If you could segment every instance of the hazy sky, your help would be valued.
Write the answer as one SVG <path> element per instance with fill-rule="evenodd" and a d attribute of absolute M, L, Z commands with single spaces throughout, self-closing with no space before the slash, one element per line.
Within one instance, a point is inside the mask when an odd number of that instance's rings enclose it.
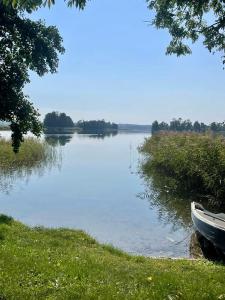
<path fill-rule="evenodd" d="M 50 9 L 44 8 L 31 16 L 36 19 L 45 19 L 47 24 L 57 26 L 64 40 L 65 54 L 60 57 L 60 62 L 58 73 L 53 75 L 47 75 L 41 78 L 32 73 L 31 82 L 25 89 L 42 114 L 55 110 L 68 113 L 75 121 L 82 119 L 106 119 L 114 122 L 148 124 L 156 119 L 168 121 L 175 117 L 179 117 L 208 122 L 225 120 L 225 73 L 219 55 L 212 55 L 200 43 L 194 46 L 192 55 L 187 57 L 165 56 L 165 49 L 170 37 L 166 31 L 153 29 L 146 21 L 151 20 L 153 15 L 147 8 L 145 0 L 125 0 L 121 1 L 109 0 L 91 0 L 84 11 L 67 8 L 63 1 Z"/>

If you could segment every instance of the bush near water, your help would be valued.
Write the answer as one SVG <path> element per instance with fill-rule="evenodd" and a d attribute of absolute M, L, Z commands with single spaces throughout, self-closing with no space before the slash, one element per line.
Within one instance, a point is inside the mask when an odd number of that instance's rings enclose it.
<path fill-rule="evenodd" d="M 156 171 L 174 179 L 177 181 L 177 185 L 184 190 L 195 191 L 199 192 L 202 196 L 210 196 L 214 199 L 218 200 L 222 202 L 225 198 L 225 138 L 220 135 L 214 135 L 209 133 L 201 134 L 203 133 L 160 132 L 145 140 L 145 141 L 140 150 L 147 156 L 143 166 L 145 174 L 148 173 L 150 174 Z"/>

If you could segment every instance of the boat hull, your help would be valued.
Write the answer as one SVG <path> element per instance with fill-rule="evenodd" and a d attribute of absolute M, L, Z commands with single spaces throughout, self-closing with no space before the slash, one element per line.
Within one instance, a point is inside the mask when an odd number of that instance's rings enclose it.
<path fill-rule="evenodd" d="M 192 212 L 192 219 L 195 229 L 204 237 L 212 243 L 215 247 L 220 249 L 224 254 L 225 252 L 225 230 L 223 230 L 207 223 L 200 219 Z"/>

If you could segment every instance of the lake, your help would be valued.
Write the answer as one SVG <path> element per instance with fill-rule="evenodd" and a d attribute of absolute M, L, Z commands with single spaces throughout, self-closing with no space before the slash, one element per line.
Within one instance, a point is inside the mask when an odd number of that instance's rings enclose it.
<path fill-rule="evenodd" d="M 122 133 L 108 136 L 84 135 L 76 133 L 72 135 L 50 135 L 43 138 L 56 149 L 59 158 L 53 166 L 42 166 L 40 170 L 34 172 L 30 171 L 25 177 L 18 173 L 6 178 L 4 174 L 0 174 L 0 197 L 1 213 L 9 215 L 22 222 L 32 226 L 65 227 L 84 230 L 100 242 L 107 243 L 133 254 L 157 257 L 161 256 L 170 257 L 190 257 L 189 250 L 192 227 L 189 204 L 180 199 L 175 199 L 171 202 L 170 197 L 164 189 L 162 193 L 160 188 L 151 181 L 142 176 L 140 170 L 140 163 L 143 158 L 136 148 L 150 135 L 146 133 Z M 10 137 L 10 132 L 0 132 L 1 136 Z"/>

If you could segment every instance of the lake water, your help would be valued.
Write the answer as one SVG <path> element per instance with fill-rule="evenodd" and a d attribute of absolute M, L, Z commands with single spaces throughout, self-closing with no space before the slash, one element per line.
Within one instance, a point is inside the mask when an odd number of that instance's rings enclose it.
<path fill-rule="evenodd" d="M 191 231 L 190 209 L 189 204 L 184 204 L 179 198 L 171 204 L 169 196 L 154 187 L 152 182 L 141 177 L 139 166 L 142 158 L 136 148 L 150 135 L 142 133 L 120 133 L 114 136 L 103 137 L 86 135 L 75 135 L 52 136 L 44 137 L 56 148 L 59 158 L 56 164 L 50 167 L 46 166 L 35 172 L 30 171 L 26 176 L 16 173 L 9 178 L 0 173 L 0 200 L 1 212 L 32 226 L 38 225 L 52 227 L 68 227 L 76 229 L 82 229 L 101 242 L 111 244 L 130 253 L 148 256 L 188 257 Z M 1 136 L 10 137 L 10 132 L 0 132 Z"/>

